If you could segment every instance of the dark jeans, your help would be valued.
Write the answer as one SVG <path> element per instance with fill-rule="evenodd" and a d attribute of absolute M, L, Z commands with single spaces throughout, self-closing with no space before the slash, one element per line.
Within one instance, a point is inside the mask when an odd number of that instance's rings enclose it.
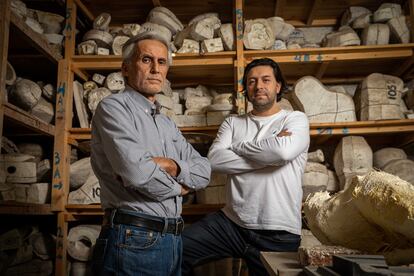
<path fill-rule="evenodd" d="M 92 269 L 94 275 L 132 275 L 137 276 L 146 275 L 151 276 L 158 275 L 163 276 L 172 275 L 181 276 L 181 271 L 182 243 L 181 236 L 167 233 L 158 232 L 139 227 L 109 222 L 109 224 L 103 226 L 95 246 L 92 259 Z"/>
<path fill-rule="evenodd" d="M 214 260 L 222 259 L 227 257 L 242 258 L 246 261 L 250 275 L 268 275 L 260 259 L 260 251 L 275 251 L 292 252 L 297 251 L 300 244 L 300 236 L 285 231 L 267 230 L 251 230 L 240 227 L 225 216 L 223 212 L 220 211 L 209 215 L 198 222 L 184 229 L 182 236 L 183 242 L 183 256 L 182 271 L 183 275 L 192 275 L 192 267 Z"/>

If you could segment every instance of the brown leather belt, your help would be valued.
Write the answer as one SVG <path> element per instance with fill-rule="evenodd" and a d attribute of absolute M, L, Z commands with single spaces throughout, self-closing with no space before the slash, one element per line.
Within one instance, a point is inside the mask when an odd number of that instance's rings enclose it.
<path fill-rule="evenodd" d="M 146 229 L 155 231 L 163 233 L 168 233 L 176 235 L 180 235 L 184 227 L 184 221 L 180 218 L 167 218 L 165 221 L 164 218 L 155 219 L 151 219 L 133 215 L 124 213 L 117 211 L 113 218 L 113 224 L 123 224 L 128 225 L 145 228 Z M 111 219 L 112 210 L 105 210 L 105 214 L 103 224 L 109 224 Z"/>

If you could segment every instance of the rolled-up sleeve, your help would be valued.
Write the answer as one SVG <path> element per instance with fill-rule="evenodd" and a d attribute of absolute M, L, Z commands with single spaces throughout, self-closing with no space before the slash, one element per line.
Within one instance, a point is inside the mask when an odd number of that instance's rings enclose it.
<path fill-rule="evenodd" d="M 203 157 L 193 148 L 191 144 L 187 142 L 185 138 L 182 134 L 180 130 L 174 125 L 176 133 L 174 139 L 179 152 L 180 160 L 174 160 L 180 168 L 180 172 L 177 178 L 177 182 L 195 190 L 201 189 L 207 186 L 210 180 L 211 171 L 211 167 L 209 162 L 207 158 Z"/>
<path fill-rule="evenodd" d="M 98 144 L 92 144 L 92 148 L 97 147 L 96 150 L 102 150 L 117 177 L 120 177 L 124 186 L 130 188 L 136 189 L 150 198 L 157 201 L 161 201 L 181 194 L 181 186 L 164 170 L 152 160 L 152 156 L 144 147 L 140 140 L 140 133 L 134 126 L 133 119 L 130 114 L 126 112 L 123 106 L 116 99 L 107 98 L 100 103 L 93 118 L 92 128 L 94 133 L 99 136 Z"/>

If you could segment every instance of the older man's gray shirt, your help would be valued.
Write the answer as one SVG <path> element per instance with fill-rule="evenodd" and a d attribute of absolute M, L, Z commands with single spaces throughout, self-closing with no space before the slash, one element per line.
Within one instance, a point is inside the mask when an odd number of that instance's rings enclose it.
<path fill-rule="evenodd" d="M 181 183 L 193 189 L 204 188 L 209 183 L 211 168 L 208 159 L 201 156 L 185 139 L 173 121 L 163 114 L 158 114 L 156 105 L 128 86 L 123 93 L 112 95 L 102 100 L 94 115 L 92 124 L 91 159 L 92 167 L 99 181 L 101 188 L 100 196 L 103 209 L 112 208 L 123 208 L 157 216 L 170 217 L 179 217 L 182 210 Z M 173 159 L 179 166 L 181 171 L 177 177 L 171 176 L 151 159 L 153 157 L 164 157 Z"/>

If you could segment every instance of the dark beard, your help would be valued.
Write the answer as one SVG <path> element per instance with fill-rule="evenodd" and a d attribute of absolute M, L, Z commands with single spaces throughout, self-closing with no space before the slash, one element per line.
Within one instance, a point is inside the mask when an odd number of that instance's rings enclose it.
<path fill-rule="evenodd" d="M 253 106 L 254 110 L 258 111 L 259 112 L 263 112 L 268 110 L 273 107 L 274 102 L 270 101 L 268 102 L 263 104 L 259 104 L 255 102 L 253 102 Z"/>

